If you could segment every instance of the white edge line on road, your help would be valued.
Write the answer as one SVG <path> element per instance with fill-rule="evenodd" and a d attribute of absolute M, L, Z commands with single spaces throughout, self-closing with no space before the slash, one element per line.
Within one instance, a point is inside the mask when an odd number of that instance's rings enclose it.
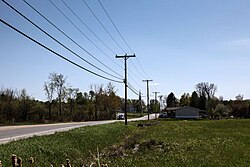
<path fill-rule="evenodd" d="M 84 124 L 70 127 L 62 128 L 61 128 L 50 130 L 39 132 L 32 133 L 28 134 L 22 135 L 0 139 L 0 144 L 4 144 L 12 141 L 16 141 L 16 140 L 29 138 L 35 136 L 40 136 L 54 134 L 56 132 L 61 132 L 66 131 L 77 128 L 87 126 L 91 126 L 103 124 L 113 123 L 119 121 L 117 120 L 111 120 L 107 121 L 93 122 L 87 122 Z M 131 119 L 127 120 L 130 122 L 131 121 L 146 120 L 147 118 L 147 116 L 143 116 L 145 117 Z M 156 117 L 154 115 L 150 114 L 150 119 L 155 119 Z M 90 123 L 91 124 L 88 124 L 86 123 Z M 123 121 L 125 120 L 120 120 Z"/>

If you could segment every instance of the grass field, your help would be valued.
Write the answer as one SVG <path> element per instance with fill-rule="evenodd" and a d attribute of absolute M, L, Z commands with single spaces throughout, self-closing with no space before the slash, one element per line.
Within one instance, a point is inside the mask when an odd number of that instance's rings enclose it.
<path fill-rule="evenodd" d="M 72 161 L 72 166 L 78 166 L 83 163 L 97 162 L 98 158 L 102 163 L 106 163 L 110 166 L 132 166 L 137 167 L 154 166 L 158 167 L 175 166 L 250 166 L 250 120 L 224 120 L 212 121 L 208 120 L 190 121 L 179 121 L 158 120 L 151 122 L 150 126 L 138 127 L 137 125 L 139 122 L 129 123 L 129 126 L 126 126 L 122 123 L 117 123 L 105 125 L 100 125 L 92 127 L 86 127 L 42 137 L 36 137 L 6 144 L 0 146 L 0 160 L 2 160 L 4 166 L 10 166 L 10 157 L 13 153 L 21 157 L 24 161 L 24 166 L 27 166 L 27 159 L 31 156 L 35 157 L 36 166 L 47 166 L 51 163 L 57 166 L 62 163 L 65 163 L 65 159 L 68 158 Z M 147 124 L 148 122 L 140 122 Z"/>

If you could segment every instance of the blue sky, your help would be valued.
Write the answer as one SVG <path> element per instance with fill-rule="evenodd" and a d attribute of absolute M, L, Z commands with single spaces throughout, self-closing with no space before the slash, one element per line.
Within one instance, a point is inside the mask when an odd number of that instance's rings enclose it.
<path fill-rule="evenodd" d="M 145 79 L 154 79 L 150 88 L 151 96 L 153 91 L 158 91 L 163 95 L 167 95 L 173 91 L 178 99 L 184 93 L 192 93 L 195 89 L 195 85 L 200 82 L 207 82 L 216 84 L 218 88 L 216 96 L 222 96 L 226 99 L 235 99 L 236 95 L 243 94 L 245 99 L 250 97 L 249 75 L 250 67 L 250 23 L 249 19 L 250 13 L 250 0 L 135 0 L 101 0 L 112 19 L 138 58 L 130 58 L 128 62 L 129 73 L 128 80 L 135 88 L 142 91 L 146 96 L 146 84 L 140 80 Z M 0 22 L 0 84 L 6 88 L 20 89 L 25 88 L 31 96 L 41 100 L 45 100 L 43 85 L 48 79 L 49 73 L 56 72 L 64 75 L 71 86 L 80 88 L 82 92 L 90 90 L 90 85 L 106 85 L 109 81 L 94 76 L 66 62 L 17 33 Z M 97 58 L 118 73 L 123 76 L 123 61 L 115 58 L 115 54 L 108 49 L 76 19 L 64 5 L 61 0 L 52 1 L 97 45 L 108 55 L 103 54 L 92 44 L 66 19 L 57 10 L 48 0 L 26 0 L 33 6 L 67 34 L 71 37 Z M 13 11 L 1 1 L 0 6 L 0 17 L 7 22 L 63 55 L 89 69 L 99 73 L 98 71 L 76 57 L 49 38 Z M 99 63 L 70 41 L 38 15 L 21 0 L 5 0 L 53 36 L 87 60 L 106 71 L 113 73 Z M 101 39 L 118 55 L 125 54 L 115 43 L 104 30 L 86 7 L 82 0 L 65 1 L 90 28 Z M 85 0 L 116 40 L 129 55 L 131 53 L 116 31 L 100 6 L 97 0 Z M 119 95 L 124 97 L 124 85 L 115 83 Z M 129 90 L 128 98 L 138 98 Z M 144 71 L 140 67 L 138 60 L 142 66 Z"/>

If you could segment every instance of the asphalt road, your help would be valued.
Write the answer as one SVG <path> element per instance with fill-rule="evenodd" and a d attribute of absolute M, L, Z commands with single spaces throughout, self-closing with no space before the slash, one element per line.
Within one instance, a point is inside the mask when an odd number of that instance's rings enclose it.
<path fill-rule="evenodd" d="M 108 120 L 104 121 L 100 121 L 80 122 L 66 123 L 48 124 L 32 125 L 12 126 L 4 126 L 0 127 L 0 144 L 2 143 L 6 143 L 11 141 L 20 139 L 27 138 L 34 136 L 39 136 L 53 134 L 56 132 L 67 131 L 71 129 L 77 128 L 85 126 L 92 126 L 96 125 L 112 123 L 117 121 L 119 120 Z M 130 121 L 147 120 L 148 116 L 144 116 L 144 117 L 131 119 L 127 120 Z M 151 114 L 149 119 L 153 119 L 155 118 L 155 114 Z M 124 120 L 120 120 L 118 121 L 123 121 L 124 123 Z"/>

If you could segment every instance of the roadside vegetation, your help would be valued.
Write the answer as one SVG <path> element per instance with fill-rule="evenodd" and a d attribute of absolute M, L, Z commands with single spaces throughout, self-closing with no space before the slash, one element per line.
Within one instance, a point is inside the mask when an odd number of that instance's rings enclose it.
<path fill-rule="evenodd" d="M 43 88 L 47 101 L 39 101 L 29 95 L 26 89 L 18 90 L 10 88 L 5 88 L 1 84 L 0 93 L 0 125 L 29 124 L 80 121 L 105 120 L 116 119 L 116 114 L 124 111 L 125 100 L 117 95 L 117 91 L 115 87 L 111 82 L 106 85 L 90 85 L 90 90 L 86 92 L 80 92 L 78 88 L 74 88 L 67 83 L 67 77 L 54 72 L 49 74 L 48 79 L 44 84 Z M 150 113 L 157 113 L 161 110 L 163 111 L 170 107 L 178 107 L 189 106 L 206 111 L 206 116 L 212 119 L 219 119 L 232 117 L 237 118 L 250 118 L 250 100 L 243 100 L 243 95 L 240 94 L 236 96 L 236 100 L 223 100 L 222 95 L 218 98 L 214 95 L 217 90 L 217 85 L 204 82 L 200 83 L 196 84 L 195 89 L 192 94 L 186 93 L 183 94 L 180 99 L 176 98 L 173 92 L 168 95 L 160 95 L 158 100 L 158 98 L 150 100 L 149 109 Z M 127 108 L 129 113 L 128 118 L 134 118 L 143 115 L 147 108 L 139 93 L 138 99 L 128 99 L 127 104 Z"/>
<path fill-rule="evenodd" d="M 62 132 L 47 136 L 31 138 L 13 142 L 0 146 L 0 160 L 2 160 L 4 166 L 10 166 L 10 158 L 13 153 L 22 158 L 24 162 L 24 166 L 28 166 L 27 161 L 30 156 L 34 157 L 36 166 L 49 166 L 51 163 L 57 166 L 65 162 L 68 157 L 71 161 L 73 166 L 78 166 L 82 164 L 87 164 L 100 162 L 101 163 L 106 163 L 110 166 L 133 166 L 137 167 L 154 166 L 162 167 L 169 166 L 250 166 L 250 120 L 246 119 L 205 120 L 171 121 L 167 119 L 159 119 L 154 121 L 143 121 L 130 123 L 126 126 L 120 122 L 112 124 L 89 127 L 84 127 L 66 132 Z"/>

